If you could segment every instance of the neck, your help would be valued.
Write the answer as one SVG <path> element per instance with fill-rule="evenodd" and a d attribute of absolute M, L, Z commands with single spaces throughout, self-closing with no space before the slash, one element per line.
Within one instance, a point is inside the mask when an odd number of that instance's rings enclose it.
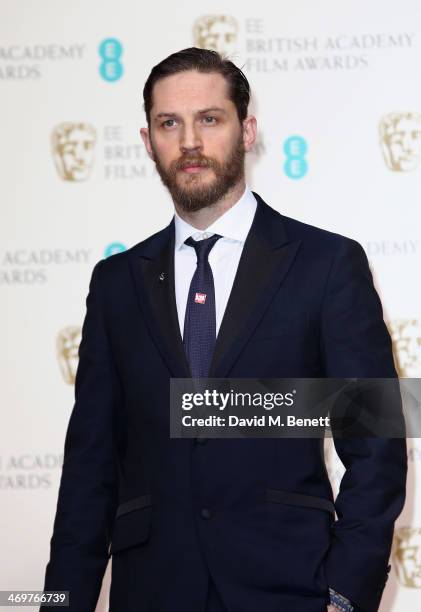
<path fill-rule="evenodd" d="M 240 181 L 219 200 L 213 204 L 197 211 L 190 212 L 183 209 L 175 202 L 174 203 L 175 208 L 179 216 L 185 221 L 194 227 L 200 230 L 205 230 L 213 223 L 233 206 L 236 204 L 243 194 L 246 186 L 244 176 Z"/>

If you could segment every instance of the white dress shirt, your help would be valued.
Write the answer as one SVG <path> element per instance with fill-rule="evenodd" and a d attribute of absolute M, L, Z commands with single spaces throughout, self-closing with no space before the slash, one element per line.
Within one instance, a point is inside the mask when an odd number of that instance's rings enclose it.
<path fill-rule="evenodd" d="M 181 335 L 183 338 L 186 304 L 191 281 L 196 268 L 196 251 L 191 247 L 183 243 L 190 236 L 196 241 L 208 238 L 215 234 L 223 236 L 216 242 L 209 255 L 209 261 L 213 274 L 215 290 L 216 324 L 216 335 L 218 333 L 227 304 L 239 263 L 245 241 L 253 221 L 257 206 L 256 199 L 248 186 L 246 186 L 244 193 L 234 205 L 205 230 L 199 230 L 186 222 L 175 211 L 175 244 L 174 265 L 176 302 Z"/>

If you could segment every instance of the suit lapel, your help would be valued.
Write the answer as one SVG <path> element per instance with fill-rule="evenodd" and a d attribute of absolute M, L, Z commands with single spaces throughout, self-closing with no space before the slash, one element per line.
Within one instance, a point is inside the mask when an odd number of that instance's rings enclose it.
<path fill-rule="evenodd" d="M 281 215 L 267 205 L 258 195 L 254 194 L 258 201 L 258 205 L 253 223 L 245 243 L 232 289 L 218 335 L 209 377 L 221 378 L 227 376 L 237 357 L 251 336 L 282 283 L 294 259 L 300 245 L 300 241 L 292 242 L 288 241 Z"/>
<path fill-rule="evenodd" d="M 157 346 L 173 377 L 187 378 L 191 376 L 184 349 L 180 332 L 175 297 L 174 274 L 174 220 L 169 226 L 140 245 L 139 249 L 135 251 L 131 260 L 131 269 L 138 296 L 139 304 L 153 339 Z"/>
<path fill-rule="evenodd" d="M 253 333 L 282 283 L 294 259 L 301 241 L 289 242 L 281 215 L 265 203 L 255 192 L 258 205 L 251 229 L 247 237 L 217 339 L 209 377 L 225 377 Z M 139 306 L 155 343 L 174 378 L 189 378 L 191 375 L 180 333 L 175 297 L 174 272 L 174 219 L 165 229 L 143 242 L 134 250 L 130 259 L 130 265 L 138 296 Z"/>

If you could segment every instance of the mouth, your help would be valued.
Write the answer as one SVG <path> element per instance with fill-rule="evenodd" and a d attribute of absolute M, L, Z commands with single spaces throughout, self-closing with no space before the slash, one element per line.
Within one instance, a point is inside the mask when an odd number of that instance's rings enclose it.
<path fill-rule="evenodd" d="M 182 170 L 183 172 L 191 174 L 192 173 L 198 173 L 207 169 L 207 167 L 206 166 L 194 165 L 188 165 L 190 166 L 183 167 Z"/>

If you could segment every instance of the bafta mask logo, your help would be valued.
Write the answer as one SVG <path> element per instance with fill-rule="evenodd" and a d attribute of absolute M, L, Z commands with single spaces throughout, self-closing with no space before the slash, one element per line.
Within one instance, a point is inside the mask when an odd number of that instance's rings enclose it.
<path fill-rule="evenodd" d="M 205 49 L 210 49 L 218 52 L 224 56 L 232 55 L 235 51 L 238 32 L 238 25 L 236 19 L 227 15 L 207 15 L 198 18 L 195 22 L 193 28 L 194 39 L 196 46 Z"/>
<path fill-rule="evenodd" d="M 68 384 L 74 384 L 76 376 L 76 372 L 78 363 L 78 351 L 81 338 L 81 326 L 67 326 L 58 333 L 56 346 L 57 348 L 57 356 L 60 368 L 64 381 Z"/>
<path fill-rule="evenodd" d="M 395 530 L 395 541 L 394 560 L 397 574 L 400 584 L 406 587 L 417 588 L 421 588 L 421 528 L 402 527 Z"/>
<path fill-rule="evenodd" d="M 59 174 L 62 179 L 68 181 L 84 181 L 89 177 L 93 163 L 96 140 L 96 132 L 93 126 L 85 123 L 81 123 L 63 122 L 54 128 L 51 138 L 52 152 L 55 164 Z"/>
<path fill-rule="evenodd" d="M 389 327 L 394 348 L 397 364 L 396 364 L 399 376 L 404 377 L 421 377 L 421 322 L 415 319 L 411 320 L 398 319 L 390 322 Z"/>
<path fill-rule="evenodd" d="M 379 126 L 380 142 L 384 159 L 389 169 L 393 171 L 402 172 L 412 171 L 418 167 L 421 163 L 421 114 L 409 112 L 403 113 L 390 113 L 382 118 Z"/>

